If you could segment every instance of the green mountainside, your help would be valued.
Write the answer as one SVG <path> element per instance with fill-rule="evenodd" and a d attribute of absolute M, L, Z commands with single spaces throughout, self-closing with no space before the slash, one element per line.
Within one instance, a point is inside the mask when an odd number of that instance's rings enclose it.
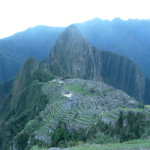
<path fill-rule="evenodd" d="M 29 58 L 25 63 L 17 75 L 14 81 L 12 93 L 12 97 L 16 97 L 16 95 L 22 91 L 30 82 L 34 73 L 38 70 L 39 66 L 39 64 L 37 60 L 33 58 Z"/>
<path fill-rule="evenodd" d="M 149 138 L 150 132 L 150 114 L 149 105 L 145 106 L 137 101 L 144 100 L 144 94 L 149 92 L 145 91 L 145 87 L 149 88 L 149 83 L 147 82 L 138 68 L 132 61 L 124 57 L 105 51 L 101 51 L 96 48 L 91 46 L 82 36 L 77 27 L 71 25 L 61 34 L 52 48 L 48 57 L 39 63 L 35 58 L 31 57 L 24 64 L 18 73 L 14 80 L 8 81 L 0 85 L 0 150 L 29 150 L 38 149 L 38 147 L 47 149 L 51 147 L 68 147 L 78 145 L 82 141 L 83 143 L 100 144 L 122 142 L 142 138 Z"/>

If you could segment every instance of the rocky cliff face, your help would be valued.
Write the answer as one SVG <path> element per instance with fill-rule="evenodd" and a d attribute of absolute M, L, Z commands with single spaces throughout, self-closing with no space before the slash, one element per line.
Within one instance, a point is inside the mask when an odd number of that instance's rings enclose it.
<path fill-rule="evenodd" d="M 126 58 L 110 52 L 104 51 L 100 51 L 96 48 L 90 46 L 88 42 L 82 37 L 80 32 L 79 31 L 76 26 L 71 25 L 73 26 L 68 27 L 60 36 L 53 47 L 49 55 L 49 58 L 43 63 L 45 67 L 46 68 L 56 75 L 60 76 L 65 75 L 70 75 L 75 77 L 94 80 L 98 81 L 102 80 L 108 84 L 120 89 L 126 92 L 141 101 L 144 97 L 144 95 L 145 79 L 142 74 L 138 67 L 130 60 Z"/>
<path fill-rule="evenodd" d="M 120 89 L 124 91 L 130 95 L 134 97 L 138 100 L 143 100 L 144 98 L 145 83 L 145 79 L 143 75 L 137 66 L 130 60 L 123 56 L 118 56 L 120 55 L 116 54 L 106 51 L 101 51 L 102 63 L 102 67 L 101 72 L 103 79 L 104 82 L 115 87 Z"/>
<path fill-rule="evenodd" d="M 51 51 L 47 60 L 47 64 L 48 69 L 58 76 L 63 75 L 70 75 L 76 77 L 90 79 L 97 80 L 101 80 L 100 67 L 101 69 L 100 63 L 101 59 L 98 59 L 94 56 L 100 56 L 100 54 L 97 50 L 90 46 L 88 42 L 81 36 L 81 34 L 77 28 L 73 25 L 71 25 L 61 34 L 59 38 L 56 42 Z"/>
<path fill-rule="evenodd" d="M 95 18 L 95 19 L 87 21 L 83 23 L 77 25 L 79 28 L 82 34 L 90 43 L 91 44 L 103 50 L 108 50 L 112 52 L 115 52 L 119 54 L 127 57 L 135 62 L 140 68 L 141 69 L 145 76 L 150 77 L 150 72 L 149 68 L 150 64 L 150 60 L 149 59 L 150 55 L 149 51 L 150 47 L 148 40 L 150 37 L 150 24 L 149 20 L 145 20 L 131 19 L 125 21 L 118 18 L 115 19 L 111 21 L 106 20 L 102 20 L 98 18 Z"/>

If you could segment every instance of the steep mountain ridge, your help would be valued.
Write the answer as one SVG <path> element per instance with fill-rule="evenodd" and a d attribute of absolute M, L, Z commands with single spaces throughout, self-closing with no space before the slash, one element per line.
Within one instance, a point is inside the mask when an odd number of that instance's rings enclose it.
<path fill-rule="evenodd" d="M 140 101 L 143 100 L 145 101 L 144 96 L 145 93 L 144 92 L 146 88 L 145 83 L 146 85 L 146 80 L 144 76 L 140 70 L 137 65 L 136 65 L 129 59 L 123 56 L 107 51 L 101 51 L 102 63 L 102 67 L 101 72 L 103 79 L 104 82 L 115 87 L 120 89 L 126 92 L 130 95 L 134 97 L 138 100 Z"/>
<path fill-rule="evenodd" d="M 0 106 L 1 104 L 0 113 L 2 116 L 8 116 L 6 115 L 12 111 L 12 110 L 17 109 L 18 101 L 19 98 L 23 91 L 26 87 L 27 86 L 32 82 L 32 78 L 37 70 L 39 69 L 39 63 L 35 58 L 31 57 L 26 61 L 16 76 L 15 79 L 7 81 L 1 84 L 0 85 Z M 7 103 L 7 107 L 6 105 Z"/>
<path fill-rule="evenodd" d="M 73 25 L 71 25 L 61 34 L 55 44 L 51 50 L 51 51 L 47 60 L 46 59 L 45 67 L 47 64 L 48 70 L 52 70 L 52 72 L 56 75 L 69 75 L 80 78 L 84 78 L 96 80 L 100 80 L 100 59 L 98 59 L 94 56 L 99 55 L 96 57 L 100 57 L 99 53 L 96 50 L 96 48 L 91 47 L 87 41 L 81 36 L 81 34 L 77 28 Z"/>
<path fill-rule="evenodd" d="M 31 79 L 34 73 L 38 70 L 39 66 L 39 62 L 34 58 L 32 57 L 28 59 L 18 73 L 14 81 L 12 91 L 12 97 L 15 97 L 16 99 L 17 94 L 19 94 L 31 81 Z"/>
<path fill-rule="evenodd" d="M 104 52 L 97 49 L 98 48 L 91 47 L 87 41 L 81 36 L 81 34 L 76 26 L 72 25 L 71 25 L 61 34 L 52 49 L 47 60 L 45 60 L 43 64 L 46 68 L 56 75 L 69 75 L 75 77 L 86 79 L 95 80 L 100 81 L 100 80 L 104 81 L 108 84 L 120 89 L 126 92 L 139 100 L 143 100 L 144 97 L 145 79 L 138 67 L 130 60 L 124 57 L 111 53 L 107 51 Z"/>

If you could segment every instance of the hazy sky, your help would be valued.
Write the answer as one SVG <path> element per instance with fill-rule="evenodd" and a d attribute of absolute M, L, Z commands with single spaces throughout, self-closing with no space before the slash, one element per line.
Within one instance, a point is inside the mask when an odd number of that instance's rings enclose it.
<path fill-rule="evenodd" d="M 66 26 L 73 23 L 83 22 L 83 21 L 98 17 L 102 19 L 107 19 L 111 20 L 116 17 L 119 17 L 123 19 L 133 18 L 144 19 L 150 19 L 150 0 L 0 0 L 0 38 L 8 36 L 17 32 L 33 26 L 39 25 L 60 26 Z"/>

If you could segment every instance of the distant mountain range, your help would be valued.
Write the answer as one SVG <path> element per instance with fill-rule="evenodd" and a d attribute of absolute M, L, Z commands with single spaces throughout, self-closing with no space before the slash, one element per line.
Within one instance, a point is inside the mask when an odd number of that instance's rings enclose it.
<path fill-rule="evenodd" d="M 125 56 L 129 58 L 135 62 L 143 72 L 145 76 L 150 77 L 150 68 L 149 70 L 150 62 L 150 46 L 149 42 L 150 36 L 150 20 L 130 20 L 124 21 L 118 18 L 113 20 L 114 21 L 102 20 L 97 18 L 83 23 L 76 24 L 83 36 L 88 40 L 91 45 L 95 46 L 101 50 L 105 50 L 114 52 Z M 25 31 L 16 34 L 10 37 L 6 38 L 0 40 L 0 82 L 7 80 L 15 76 L 21 66 L 25 60 L 31 56 L 35 57 L 39 60 L 41 60 L 47 56 L 52 46 L 58 37 L 60 33 L 64 30 L 64 28 L 56 27 L 40 26 L 30 28 Z"/>

